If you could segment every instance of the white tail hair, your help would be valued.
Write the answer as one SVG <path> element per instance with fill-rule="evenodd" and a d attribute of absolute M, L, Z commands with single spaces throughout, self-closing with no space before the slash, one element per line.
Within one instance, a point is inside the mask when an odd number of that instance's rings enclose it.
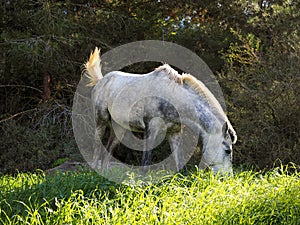
<path fill-rule="evenodd" d="M 85 65 L 85 68 L 87 72 L 86 76 L 88 77 L 90 81 L 89 82 L 87 85 L 88 86 L 95 86 L 100 79 L 103 78 L 102 71 L 101 73 L 101 69 L 100 48 L 99 50 L 96 46 L 94 52 L 92 52 L 89 59 Z"/>

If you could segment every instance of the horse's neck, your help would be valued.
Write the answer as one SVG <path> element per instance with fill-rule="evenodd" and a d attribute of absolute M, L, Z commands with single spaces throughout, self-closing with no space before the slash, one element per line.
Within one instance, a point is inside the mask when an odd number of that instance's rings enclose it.
<path fill-rule="evenodd" d="M 202 134 L 200 135 L 202 136 L 207 135 L 211 135 L 219 132 L 222 128 L 222 126 L 227 119 L 226 115 L 221 113 L 217 112 L 212 108 L 210 106 L 204 99 L 198 97 L 200 96 L 192 95 L 191 94 L 190 99 L 192 99 L 191 104 L 191 108 L 185 110 L 184 114 L 179 116 L 181 116 L 181 120 L 184 125 L 187 126 L 195 132 Z"/>

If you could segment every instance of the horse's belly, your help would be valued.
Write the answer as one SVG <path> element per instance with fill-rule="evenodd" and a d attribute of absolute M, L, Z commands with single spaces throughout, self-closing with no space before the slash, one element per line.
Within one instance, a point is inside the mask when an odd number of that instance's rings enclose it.
<path fill-rule="evenodd" d="M 176 110 L 172 106 L 168 109 L 165 108 L 163 109 L 160 102 L 145 105 L 145 102 L 138 102 L 140 103 L 127 108 L 122 107 L 122 105 L 119 105 L 110 109 L 110 114 L 113 120 L 119 125 L 128 130 L 136 132 L 143 132 L 149 128 L 149 125 L 153 119 L 158 118 L 164 123 L 164 127 L 171 131 L 177 131 L 181 129 L 181 125 L 179 116 Z M 148 106 L 153 105 L 150 107 Z"/>
<path fill-rule="evenodd" d="M 110 110 L 109 111 L 112 119 L 118 124 L 124 128 L 128 130 L 131 130 L 137 132 L 143 132 L 146 128 L 146 126 L 144 120 L 144 113 L 142 109 L 134 109 L 128 110 L 128 108 L 116 107 L 115 107 Z"/>

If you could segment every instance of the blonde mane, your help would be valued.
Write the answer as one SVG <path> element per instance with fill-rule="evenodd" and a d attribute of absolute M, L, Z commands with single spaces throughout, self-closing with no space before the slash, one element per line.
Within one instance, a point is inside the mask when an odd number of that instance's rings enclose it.
<path fill-rule="evenodd" d="M 224 118 L 225 120 L 226 116 L 222 108 L 218 101 L 208 88 L 200 81 L 198 80 L 193 76 L 189 74 L 185 73 L 183 73 L 182 76 L 183 83 L 187 85 L 197 94 L 203 98 L 208 102 L 211 107 L 221 114 Z"/>
<path fill-rule="evenodd" d="M 170 80 L 172 80 L 179 84 L 183 84 L 182 76 L 175 70 L 169 65 L 167 64 L 165 64 L 155 69 L 155 71 L 160 72 L 162 71 L 168 75 Z"/>
<path fill-rule="evenodd" d="M 193 76 L 189 74 L 186 73 L 180 74 L 169 65 L 165 64 L 161 66 L 154 70 L 159 72 L 162 71 L 166 74 L 167 74 L 170 80 L 172 80 L 180 85 L 186 84 L 187 85 L 198 95 L 205 99 L 213 109 L 217 112 L 226 120 L 226 116 L 221 106 L 218 101 L 215 97 L 210 91 L 202 82 L 198 80 Z"/>

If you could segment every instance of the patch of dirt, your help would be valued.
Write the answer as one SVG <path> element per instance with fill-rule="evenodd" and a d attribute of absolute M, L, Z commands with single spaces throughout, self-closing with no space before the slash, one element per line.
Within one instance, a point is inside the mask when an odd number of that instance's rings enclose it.
<path fill-rule="evenodd" d="M 58 171 L 64 172 L 71 171 L 80 171 L 89 169 L 89 167 L 87 163 L 72 161 L 67 161 L 62 164 L 56 167 L 46 170 L 46 174 L 52 174 Z"/>

